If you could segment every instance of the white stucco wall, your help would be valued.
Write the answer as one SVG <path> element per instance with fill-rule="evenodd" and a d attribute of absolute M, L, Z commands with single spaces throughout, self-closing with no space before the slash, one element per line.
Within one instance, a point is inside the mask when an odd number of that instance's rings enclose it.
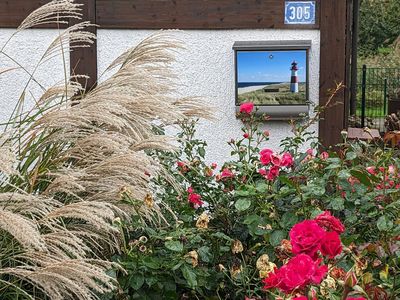
<path fill-rule="evenodd" d="M 208 104 L 217 108 L 216 115 L 216 121 L 210 122 L 201 122 L 198 131 L 198 136 L 208 142 L 207 160 L 221 163 L 229 157 L 230 149 L 226 142 L 232 138 L 241 137 L 241 122 L 235 118 L 235 103 L 234 54 L 232 47 L 235 41 L 293 40 L 312 40 L 312 48 L 310 52 L 310 63 L 309 67 L 310 79 L 309 95 L 312 102 L 318 103 L 319 87 L 319 66 L 320 38 L 318 30 L 284 30 L 267 29 L 263 30 L 190 30 L 176 33 L 178 38 L 186 43 L 187 50 L 182 51 L 175 66 L 179 79 L 180 86 L 179 91 L 182 95 L 202 96 Z M 99 29 L 98 35 L 99 74 L 112 62 L 115 57 L 132 46 L 137 44 L 155 31 L 148 30 L 109 30 Z M 277 150 L 281 140 L 290 134 L 290 128 L 287 121 L 270 121 L 264 125 L 271 133 L 269 146 Z M 317 126 L 313 129 L 317 132 Z"/>
<path fill-rule="evenodd" d="M 190 30 L 176 33 L 177 37 L 186 43 L 187 50 L 182 51 L 178 56 L 178 61 L 174 66 L 179 77 L 179 94 L 186 96 L 190 95 L 203 97 L 207 104 L 216 108 L 216 120 L 212 122 L 201 122 L 198 131 L 199 137 L 205 139 L 208 143 L 208 161 L 216 161 L 220 163 L 226 160 L 229 155 L 230 150 L 226 142 L 232 138 L 241 137 L 241 122 L 235 118 L 235 110 L 234 53 L 231 47 L 235 41 L 289 40 L 295 39 L 312 41 L 309 70 L 310 76 L 309 94 L 311 102 L 318 103 L 319 85 L 319 65 L 320 39 L 318 30 L 284 30 L 267 29 L 263 30 Z M 44 29 L 26 30 L 16 36 L 4 50 L 31 72 L 48 46 L 58 34 L 57 30 Z M 135 45 L 155 31 L 148 30 L 112 30 L 98 29 L 98 54 L 99 74 L 122 52 Z M 0 75 L 0 123 L 8 120 L 28 79 L 28 75 L 22 70 L 17 70 Z M 62 57 L 58 57 L 42 65 L 36 72 L 36 78 L 43 86 L 47 88 L 62 80 L 64 72 Z M 271 133 L 270 147 L 277 149 L 281 140 L 290 134 L 290 128 L 286 121 L 270 121 L 264 125 Z M 26 94 L 26 106 L 31 107 L 40 95 L 42 90 L 35 84 L 31 84 Z M 15 30 L 9 29 L 0 29 L 0 48 Z M 7 58 L 0 55 L 0 70 L 16 66 Z M 68 55 L 65 69 L 69 69 Z"/>
<path fill-rule="evenodd" d="M 5 53 L 10 56 L 20 64 L 31 74 L 50 44 L 58 36 L 58 30 L 54 29 L 36 29 L 34 30 L 27 30 L 19 33 L 10 41 L 4 49 Z M 4 122 L 8 120 L 24 88 L 30 77 L 23 69 L 20 68 L 0 75 L 0 122 Z M 42 64 L 36 71 L 34 77 L 44 88 L 48 88 L 61 81 L 64 80 L 64 70 L 62 57 L 58 56 Z M 36 101 L 44 91 L 35 83 L 31 82 L 26 91 L 25 96 L 25 108 L 31 108 Z M 14 29 L 8 29 L 0 28 L 0 50 L 15 31 Z M 18 65 L 2 54 L 0 54 L 0 71 L 10 68 L 18 67 Z M 65 66 L 68 73 L 69 71 L 69 54 L 65 59 Z"/>

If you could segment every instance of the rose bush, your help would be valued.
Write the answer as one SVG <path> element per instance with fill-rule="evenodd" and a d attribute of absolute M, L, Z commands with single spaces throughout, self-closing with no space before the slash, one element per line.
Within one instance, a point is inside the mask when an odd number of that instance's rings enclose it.
<path fill-rule="evenodd" d="M 180 147 L 176 153 L 156 151 L 151 153 L 170 175 L 153 178 L 154 187 L 153 205 L 159 205 L 164 217 L 148 224 L 135 215 L 130 223 L 122 225 L 126 241 L 121 255 L 114 258 L 126 268 L 127 273 L 117 272 L 122 299 L 190 299 L 194 298 L 213 299 L 292 299 L 394 299 L 400 295 L 400 282 L 396 278 L 400 272 L 398 265 L 400 253 L 399 187 L 400 179 L 397 171 L 400 165 L 396 150 L 386 148 L 382 145 L 347 141 L 346 132 L 343 132 L 343 142 L 334 149 L 322 149 L 312 133 L 308 132 L 309 121 L 293 125 L 293 136 L 282 140 L 281 150 L 268 148 L 269 132 L 258 129 L 265 117 L 254 114 L 254 105 L 247 103 L 241 107 L 239 115 L 244 124 L 240 138 L 228 141 L 232 158 L 219 167 L 216 163 L 205 163 L 206 143 L 195 138 L 195 120 L 181 124 L 182 131 L 179 135 Z"/>

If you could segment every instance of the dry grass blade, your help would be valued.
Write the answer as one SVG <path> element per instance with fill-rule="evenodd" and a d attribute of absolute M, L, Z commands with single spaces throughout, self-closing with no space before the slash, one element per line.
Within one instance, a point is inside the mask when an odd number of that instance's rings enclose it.
<path fill-rule="evenodd" d="M 103 203 L 97 202 L 91 201 L 93 202 L 81 202 L 65 205 L 50 212 L 41 222 L 45 222 L 54 220 L 67 219 L 72 219 L 76 220 L 83 221 L 87 224 L 89 224 L 98 230 L 100 230 L 106 233 L 117 233 L 120 231 L 113 225 L 113 221 L 118 217 L 124 217 L 125 213 L 113 205 L 108 203 Z"/>
<path fill-rule="evenodd" d="M 73 96 L 79 93 L 83 93 L 84 89 L 81 84 L 76 79 L 83 78 L 87 78 L 87 76 L 72 76 L 66 85 L 65 83 L 55 85 L 49 88 L 40 98 L 37 102 L 37 105 L 41 105 L 46 106 L 53 104 L 54 101 L 58 99 L 64 101 Z M 60 101 L 56 103 L 60 103 Z M 59 107 L 56 108 L 59 109 Z"/>
<path fill-rule="evenodd" d="M 61 260 L 57 262 L 53 262 L 45 263 L 45 267 L 27 267 L 7 268 L 0 270 L 0 274 L 13 276 L 30 283 L 42 290 L 51 300 L 73 300 L 77 299 L 88 300 L 99 299 L 98 295 L 113 291 L 118 283 L 104 272 L 114 266 L 110 263 L 98 260 L 83 260 L 75 259 L 73 260 Z M 39 260 L 38 265 L 43 264 L 43 261 Z"/>
<path fill-rule="evenodd" d="M 16 157 L 9 143 L 5 142 L 4 139 L 6 137 L 0 137 L 0 173 L 2 173 L 6 175 L 9 175 L 16 174 L 15 166 L 14 166 L 16 162 Z"/>
<path fill-rule="evenodd" d="M 50 45 L 46 51 L 43 57 L 42 62 L 43 62 L 54 56 L 58 55 L 66 49 L 72 50 L 75 48 L 79 48 L 88 47 L 93 44 L 95 39 L 96 39 L 96 35 L 84 29 L 95 26 L 88 21 L 73 25 L 69 27 L 59 34 L 59 35 Z"/>
<path fill-rule="evenodd" d="M 30 14 L 20 25 L 17 30 L 19 31 L 34 27 L 39 25 L 48 24 L 68 24 L 68 19 L 73 18 L 80 19 L 82 15 L 80 8 L 81 4 L 77 4 L 72 0 L 54 0 L 37 9 Z"/>
<path fill-rule="evenodd" d="M 0 210 L 0 228 L 8 233 L 19 242 L 22 247 L 26 249 L 34 249 L 40 251 L 46 251 L 46 246 L 44 241 L 42 237 L 39 232 L 37 224 L 31 220 L 20 215 L 1 209 Z"/>
<path fill-rule="evenodd" d="M 24 194 L 13 192 L 9 192 L 5 193 L 0 193 L 0 209 L 6 210 L 32 219 L 37 219 L 42 218 L 51 211 L 61 206 L 63 204 L 56 200 L 39 196 L 34 196 L 30 194 Z"/>

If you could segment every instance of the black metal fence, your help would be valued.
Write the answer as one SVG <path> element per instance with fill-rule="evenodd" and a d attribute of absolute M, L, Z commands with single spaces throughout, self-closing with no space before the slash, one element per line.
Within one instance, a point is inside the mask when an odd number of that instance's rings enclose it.
<path fill-rule="evenodd" d="M 357 107 L 356 116 L 360 118 L 361 127 L 367 126 L 371 128 L 375 128 L 384 131 L 384 123 L 385 117 L 388 113 L 388 105 L 389 101 L 400 87 L 400 68 L 369 68 L 364 65 L 363 68 L 358 68 L 357 99 Z"/>

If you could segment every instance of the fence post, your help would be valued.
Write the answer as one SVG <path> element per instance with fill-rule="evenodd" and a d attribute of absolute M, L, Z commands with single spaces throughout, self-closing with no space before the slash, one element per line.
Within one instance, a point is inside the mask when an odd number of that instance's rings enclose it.
<path fill-rule="evenodd" d="M 388 114 L 387 113 L 387 89 L 388 81 L 386 77 L 384 80 L 384 115 Z"/>
<path fill-rule="evenodd" d="M 366 105 L 366 77 L 367 69 L 366 65 L 363 65 L 362 70 L 362 102 L 361 121 L 361 127 L 363 128 L 365 127 L 365 123 Z"/>

